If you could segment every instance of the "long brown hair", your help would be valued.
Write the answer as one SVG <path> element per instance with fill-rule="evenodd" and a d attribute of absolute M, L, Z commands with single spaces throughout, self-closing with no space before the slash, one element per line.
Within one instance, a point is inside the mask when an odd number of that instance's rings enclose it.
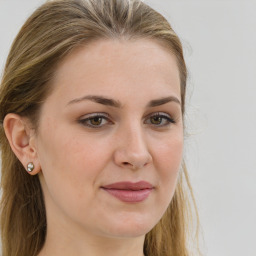
<path fill-rule="evenodd" d="M 51 90 L 49 83 L 55 72 L 57 64 L 73 49 L 98 39 L 111 38 L 123 38 L 127 40 L 138 38 L 149 38 L 159 42 L 176 56 L 180 74 L 181 88 L 182 110 L 184 114 L 187 71 L 183 56 L 183 52 L 181 42 L 165 18 L 157 12 L 139 0 L 55 0 L 48 1 L 34 12 L 25 23 L 14 41 L 5 66 L 0 91 L 0 142 L 2 154 L 2 173 L 1 186 L 2 190 L 1 211 L 1 231 L 3 256 L 36 256 L 42 248 L 45 240 L 47 225 L 43 196 L 38 176 L 29 176 L 22 165 L 12 151 L 7 139 L 2 125 L 5 117 L 8 113 L 14 113 L 29 118 L 36 126 L 41 106 L 45 98 L 49 95 Z M 166 212 L 160 221 L 146 236 L 144 247 L 145 256 L 189 256 L 187 241 L 191 212 L 189 201 L 194 200 L 185 165 L 183 165 L 174 196 Z"/>

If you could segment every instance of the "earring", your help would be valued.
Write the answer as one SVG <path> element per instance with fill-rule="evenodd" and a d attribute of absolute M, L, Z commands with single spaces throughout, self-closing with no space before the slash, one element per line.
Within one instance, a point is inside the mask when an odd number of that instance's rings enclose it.
<path fill-rule="evenodd" d="M 27 164 L 27 170 L 28 172 L 32 172 L 34 169 L 34 164 L 31 162 Z"/>

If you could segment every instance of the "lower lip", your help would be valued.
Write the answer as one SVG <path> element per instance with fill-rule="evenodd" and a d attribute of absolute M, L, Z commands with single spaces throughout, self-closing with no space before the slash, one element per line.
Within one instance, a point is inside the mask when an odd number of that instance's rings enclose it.
<path fill-rule="evenodd" d="M 141 202 L 147 199 L 150 194 L 152 191 L 152 189 L 133 190 L 127 190 L 111 189 L 107 189 L 103 188 L 106 192 L 124 202 L 133 203 Z"/>

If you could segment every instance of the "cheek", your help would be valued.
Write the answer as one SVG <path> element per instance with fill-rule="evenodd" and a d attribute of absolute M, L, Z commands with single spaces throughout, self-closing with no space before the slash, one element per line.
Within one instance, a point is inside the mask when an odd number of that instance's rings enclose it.
<path fill-rule="evenodd" d="M 183 154 L 183 136 L 178 136 L 171 140 L 169 142 L 163 143 L 156 148 L 155 147 L 155 151 L 157 155 L 155 163 L 158 172 L 160 184 L 159 185 L 165 189 L 165 190 L 170 192 L 171 196 L 174 192 L 179 171 L 181 167 L 182 158 Z"/>
<path fill-rule="evenodd" d="M 157 152 L 158 156 L 158 160 L 157 162 L 163 167 L 160 169 L 169 170 L 175 170 L 179 169 L 182 160 L 183 152 L 183 138 L 182 136 L 178 136 L 173 139 L 167 140 L 158 146 L 155 151 Z"/>
<path fill-rule="evenodd" d="M 54 209 L 52 202 L 69 213 L 69 209 L 77 209 L 76 212 L 79 212 L 80 207 L 85 207 L 93 197 L 96 191 L 97 179 L 102 171 L 107 159 L 106 150 L 103 145 L 99 145 L 98 142 L 87 136 L 87 137 L 80 133 L 75 133 L 66 129 L 61 128 L 53 129 L 48 126 L 48 132 L 44 132 L 42 131 L 38 141 L 38 154 L 42 170 L 42 175 L 41 182 L 45 196 L 53 209 Z"/>
<path fill-rule="evenodd" d="M 103 148 L 105 144 L 98 140 L 96 140 L 89 136 L 85 136 L 82 132 L 78 131 L 75 134 L 73 130 L 69 130 L 61 127 L 65 127 L 65 125 L 56 127 L 53 122 L 51 124 L 45 125 L 39 136 L 38 153 L 41 165 L 45 178 L 50 175 L 52 180 L 55 175 L 57 183 L 57 176 L 61 177 L 58 182 L 62 182 L 67 181 L 71 186 L 80 187 L 84 187 L 84 178 L 88 181 L 92 182 L 100 171 L 102 167 L 107 160 L 107 149 Z"/>

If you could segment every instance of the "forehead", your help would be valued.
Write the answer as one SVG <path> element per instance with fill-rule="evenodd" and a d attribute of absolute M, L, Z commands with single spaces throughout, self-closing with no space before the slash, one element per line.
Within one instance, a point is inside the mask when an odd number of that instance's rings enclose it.
<path fill-rule="evenodd" d="M 92 93 L 115 93 L 118 91 L 124 91 L 131 89 L 136 85 L 137 90 L 160 90 L 168 90 L 172 89 L 177 96 L 180 96 L 180 85 L 179 72 L 175 56 L 163 46 L 155 41 L 147 39 L 130 40 L 112 39 L 107 40 L 101 40 L 93 42 L 87 45 L 81 46 L 72 51 L 58 66 L 53 81 L 54 90 L 63 93 L 62 97 L 74 97 L 81 96 L 87 88 Z"/>

